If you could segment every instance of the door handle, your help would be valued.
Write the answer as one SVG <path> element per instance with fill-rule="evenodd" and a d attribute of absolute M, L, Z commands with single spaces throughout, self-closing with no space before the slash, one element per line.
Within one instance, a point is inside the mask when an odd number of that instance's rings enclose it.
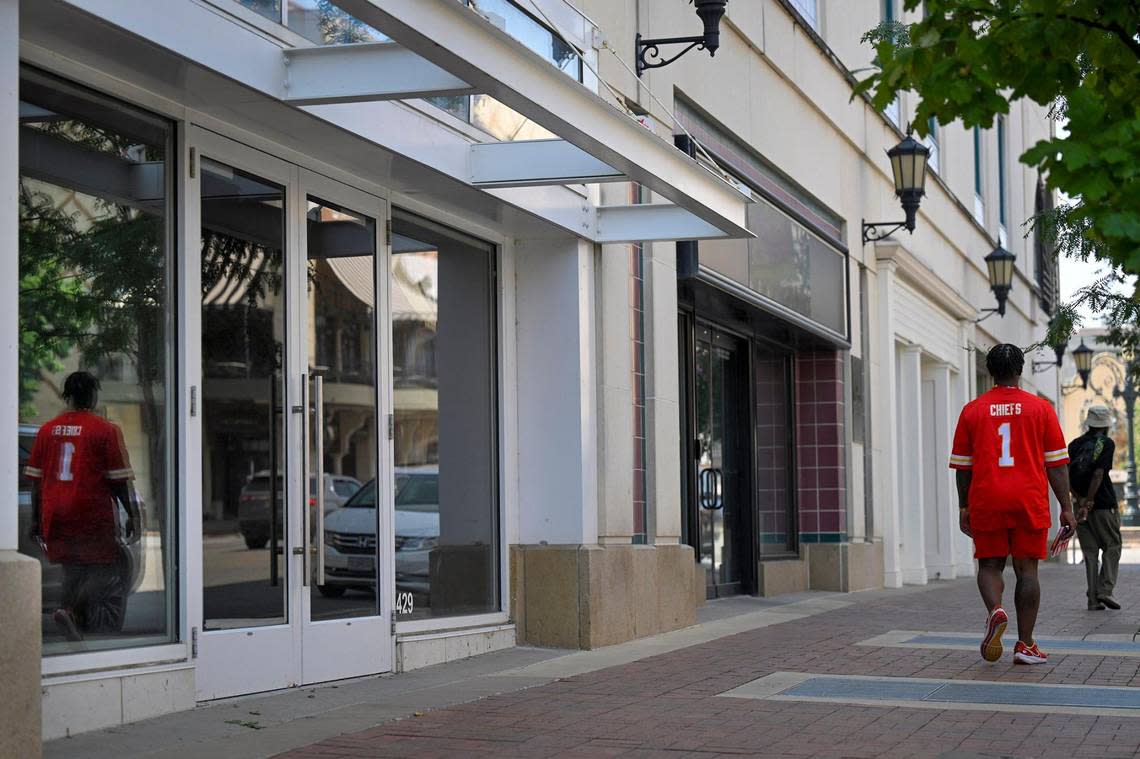
<path fill-rule="evenodd" d="M 717 510 L 723 508 L 723 500 L 718 504 L 718 497 L 721 493 L 723 478 L 720 469 L 710 467 L 701 470 L 698 478 L 699 490 L 699 505 L 706 510 Z"/>
<path fill-rule="evenodd" d="M 706 510 L 716 510 L 716 476 L 715 469 L 711 468 L 706 468 L 701 470 L 698 477 L 699 493 L 699 503 L 700 507 Z"/>
<path fill-rule="evenodd" d="M 303 512 L 302 560 L 303 564 L 302 575 L 302 585 L 307 588 L 310 584 L 310 563 L 311 547 L 310 543 L 311 521 L 308 505 L 309 455 L 309 429 L 306 398 L 308 387 L 308 376 L 303 371 L 300 376 L 301 410 L 301 430 L 302 444 L 301 448 L 302 474 L 302 502 L 305 506 Z"/>
<path fill-rule="evenodd" d="M 319 585 L 325 585 L 324 521 L 325 515 L 324 466 L 323 456 L 324 442 L 323 385 L 323 376 L 317 374 L 313 376 L 314 432 L 314 449 L 316 460 L 316 508 L 317 530 L 316 544 L 317 570 L 317 581 Z"/>

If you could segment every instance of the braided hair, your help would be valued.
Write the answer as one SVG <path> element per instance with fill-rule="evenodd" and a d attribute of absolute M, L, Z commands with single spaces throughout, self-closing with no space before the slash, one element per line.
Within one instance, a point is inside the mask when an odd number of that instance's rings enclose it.
<path fill-rule="evenodd" d="M 78 410 L 91 410 L 95 405 L 97 392 L 100 388 L 99 380 L 90 373 L 83 371 L 72 372 L 66 379 L 61 397 Z"/>
<path fill-rule="evenodd" d="M 994 346 L 988 353 L 986 360 L 986 367 L 992 378 L 997 382 L 1014 380 L 1021 376 L 1024 364 L 1024 355 L 1020 348 L 1012 344 L 1005 343 Z"/>

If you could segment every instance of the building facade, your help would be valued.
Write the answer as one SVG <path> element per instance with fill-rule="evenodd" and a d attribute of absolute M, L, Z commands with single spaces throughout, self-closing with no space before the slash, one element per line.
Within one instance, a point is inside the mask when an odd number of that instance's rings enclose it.
<path fill-rule="evenodd" d="M 0 510 L 0 590 L 13 617 L 0 631 L 6 670 L 0 734 L 14 747 L 180 709 L 211 699 L 412 668 L 524 643 L 588 649 L 693 624 L 699 604 L 726 595 L 894 587 L 973 572 L 945 463 L 957 408 L 985 385 L 978 353 L 999 340 L 1029 345 L 1042 337 L 1056 289 L 1051 260 L 1020 225 L 1045 199 L 1015 156 L 1051 129 L 1042 110 L 1017 103 L 995 129 L 971 134 L 951 124 L 931 134 L 932 169 L 915 233 L 864 245 L 860 222 L 899 214 L 885 151 L 902 138 L 909 101 L 882 115 L 851 93 L 851 72 L 870 61 L 859 35 L 892 13 L 891 2 L 730 2 L 715 58 L 696 52 L 667 67 L 635 74 L 635 37 L 677 36 L 699 28 L 688 3 L 656 0 L 163 0 L 142 6 L 93 0 L 1 1 L 0 124 L 2 316 L 4 446 L 17 508 Z M 121 434 L 138 520 L 121 504 L 97 526 L 44 495 L 38 536 L 30 459 L 53 436 L 67 375 L 80 369 L 101 382 L 95 411 Z M 982 257 L 1000 242 L 1018 256 L 1007 314 L 977 323 L 991 302 Z M 111 548 L 102 596 L 73 589 L 96 563 L 72 549 L 82 541 Z M 1026 376 L 1028 389 L 1056 401 L 1057 370 Z M 73 460 L 63 455 L 49 475 L 70 482 Z"/>

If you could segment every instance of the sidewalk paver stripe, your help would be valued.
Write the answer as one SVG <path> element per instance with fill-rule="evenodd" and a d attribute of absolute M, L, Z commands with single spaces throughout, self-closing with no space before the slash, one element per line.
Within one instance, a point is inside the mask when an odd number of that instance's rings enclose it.
<path fill-rule="evenodd" d="M 784 691 L 779 695 L 792 696 L 804 696 L 819 698 L 834 696 L 852 698 L 882 700 L 923 700 L 935 693 L 942 686 L 937 683 L 884 679 L 880 680 L 816 677 L 805 681 Z"/>
<path fill-rule="evenodd" d="M 893 630 L 859 642 L 859 646 L 895 648 L 928 648 L 977 651 L 981 633 Z M 1140 643 L 1133 643 L 1129 636 L 1112 636 L 1116 639 L 1084 639 L 1048 636 L 1038 636 L 1037 641 L 1046 652 L 1071 655 L 1140 657 Z"/>
<path fill-rule="evenodd" d="M 948 701 L 964 703 L 991 703 L 1047 706 L 1098 707 L 1133 709 L 1140 709 L 1140 690 L 1134 688 L 1090 687 L 1069 687 L 1049 685 L 1007 684 L 989 682 L 949 683 L 924 700 Z"/>
<path fill-rule="evenodd" d="M 1069 639 L 1040 636 L 1037 641 L 1043 650 L 1079 654 L 1107 655 L 1140 656 L 1140 645 L 1127 642 Z M 972 649 L 977 648 L 979 636 L 967 634 L 932 634 L 916 636 L 909 642 L 918 646 L 934 645 L 960 645 Z"/>
<path fill-rule="evenodd" d="M 1026 707 L 1063 707 L 1085 710 L 1111 710 L 1115 713 L 1130 713 L 1140 716 L 1140 688 L 1129 687 L 1068 685 L 927 679 L 923 678 L 849 676 L 820 676 L 802 673 L 781 672 L 769 675 L 720 694 L 722 696 L 778 700 L 799 699 L 838 703 L 884 702 L 897 705 L 928 706 L 958 704 L 982 707 L 1000 711 Z"/>

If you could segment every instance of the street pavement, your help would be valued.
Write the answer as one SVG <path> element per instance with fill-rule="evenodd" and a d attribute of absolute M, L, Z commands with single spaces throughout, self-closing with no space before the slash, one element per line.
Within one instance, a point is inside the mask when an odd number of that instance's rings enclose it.
<path fill-rule="evenodd" d="M 803 757 L 1116 757 L 1140 755 L 1140 708 L 1132 715 L 1119 710 L 986 704 L 846 703 L 842 697 L 814 701 L 723 695 L 767 676 L 838 675 L 1034 684 L 1090 685 L 1098 693 L 1114 687 L 1140 685 L 1140 648 L 1110 655 L 1095 650 L 1099 640 L 1120 650 L 1140 628 L 1140 566 L 1122 566 L 1118 593 L 1124 611 L 1086 612 L 1081 565 L 1052 565 L 1042 569 L 1043 601 L 1038 636 L 1085 640 L 1090 650 L 1054 652 L 1047 665 L 1014 666 L 1010 658 L 1016 628 L 1011 619 L 1003 661 L 987 665 L 973 647 L 907 648 L 891 642 L 907 639 L 897 631 L 980 634 L 985 617 L 972 578 L 902 589 L 849 594 L 813 593 L 767 599 L 738 598 L 706 603 L 697 627 L 586 653 L 523 648 L 399 675 L 221 702 L 190 712 L 47 744 L 47 757 L 159 756 L 248 757 L 461 757 L 486 755 L 532 757 L 703 757 L 726 756 Z M 1013 576 L 1007 571 L 1006 606 L 1013 617 Z"/>
<path fill-rule="evenodd" d="M 1045 665 L 1015 667 L 1010 659 L 1016 626 L 1006 633 L 1006 656 L 996 664 L 984 663 L 975 650 L 934 650 L 858 645 L 893 629 L 980 633 L 984 616 L 972 579 L 931 585 L 926 592 L 858 594 L 846 597 L 853 605 L 512 693 L 499 695 L 328 740 L 288 753 L 288 757 L 572 756 L 583 757 L 699 757 L 732 756 L 797 757 L 1102 757 L 1133 756 L 1140 752 L 1140 718 L 1051 712 L 1047 709 L 1021 712 L 869 706 L 813 702 L 753 700 L 717 696 L 755 679 L 780 672 L 1136 687 L 1140 682 L 1140 657 L 1054 654 Z M 1140 567 L 1122 567 L 1119 599 L 1126 608 L 1119 612 L 1086 611 L 1081 566 L 1050 566 L 1042 572 L 1044 598 L 1038 634 L 1130 642 L 1138 627 Z M 1013 575 L 1007 571 L 1006 603 L 1012 615 Z"/>

